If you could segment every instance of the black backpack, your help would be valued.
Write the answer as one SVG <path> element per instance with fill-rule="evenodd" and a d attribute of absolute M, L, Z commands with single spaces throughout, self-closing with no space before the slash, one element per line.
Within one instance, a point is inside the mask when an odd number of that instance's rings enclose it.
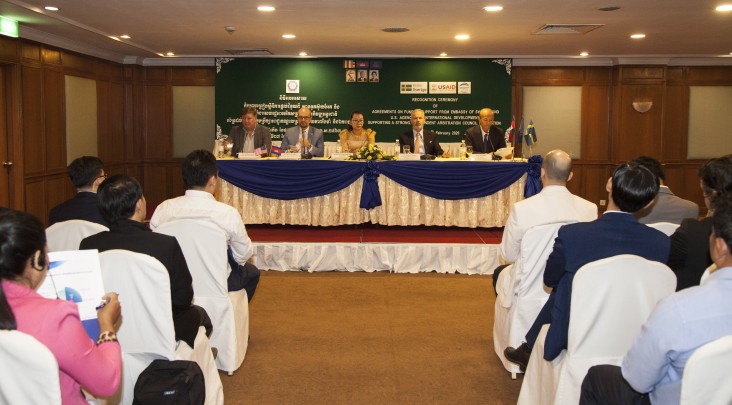
<path fill-rule="evenodd" d="M 176 405 L 180 404 L 203 405 L 205 397 L 205 384 L 202 371 L 198 364 L 192 361 L 185 361 L 181 360 L 171 361 L 158 359 L 153 361 L 139 376 L 135 385 L 133 405 L 154 405 L 169 404 Z"/>

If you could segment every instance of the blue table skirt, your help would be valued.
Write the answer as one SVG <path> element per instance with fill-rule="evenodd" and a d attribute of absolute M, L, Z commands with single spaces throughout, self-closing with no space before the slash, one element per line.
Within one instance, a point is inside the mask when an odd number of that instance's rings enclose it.
<path fill-rule="evenodd" d="M 219 176 L 228 182 L 252 194 L 271 199 L 290 200 L 320 196 L 337 192 L 363 177 L 363 184 L 360 208 L 369 209 L 382 205 L 377 181 L 378 175 L 383 175 L 407 188 L 436 199 L 455 200 L 486 197 L 509 186 L 528 173 L 523 197 L 527 198 L 541 191 L 540 171 L 542 158 L 534 155 L 528 162 L 395 161 L 368 161 L 288 160 L 218 160 Z"/>

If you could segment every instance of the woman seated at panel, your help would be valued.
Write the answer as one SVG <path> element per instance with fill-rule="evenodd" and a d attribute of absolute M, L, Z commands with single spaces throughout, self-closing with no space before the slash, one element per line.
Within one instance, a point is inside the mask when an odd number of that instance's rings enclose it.
<path fill-rule="evenodd" d="M 9 210 L 0 213 L 0 300 L 0 330 L 17 330 L 34 337 L 52 352 L 58 362 L 61 395 L 63 404 L 88 404 L 81 392 L 80 386 L 96 396 L 105 397 L 112 396 L 118 389 L 121 379 L 121 350 L 116 338 L 114 324 L 119 320 L 121 308 L 116 293 L 108 293 L 103 297 L 107 304 L 97 312 L 99 325 L 101 333 L 96 343 L 90 339 L 82 325 L 76 303 L 70 301 L 46 299 L 36 293 L 47 275 L 49 263 L 47 252 L 45 230 L 37 218 L 19 211 Z"/>
<path fill-rule="evenodd" d="M 358 111 L 354 111 L 351 115 L 350 124 L 348 128 L 341 131 L 339 137 L 341 148 L 344 152 L 356 153 L 363 145 L 375 144 L 375 138 L 376 132 L 370 129 L 364 129 L 364 118 L 362 113 Z"/>
<path fill-rule="evenodd" d="M 708 212 L 707 217 L 701 220 L 691 219 L 684 219 L 671 238 L 671 249 L 667 263 L 677 276 L 677 291 L 700 284 L 700 279 L 706 268 L 712 264 L 709 247 L 709 236 L 712 228 L 711 217 L 713 213 L 715 200 L 720 197 L 732 194 L 732 155 L 727 155 L 722 157 L 711 159 L 698 169 L 698 174 L 700 178 L 700 185 Z"/>

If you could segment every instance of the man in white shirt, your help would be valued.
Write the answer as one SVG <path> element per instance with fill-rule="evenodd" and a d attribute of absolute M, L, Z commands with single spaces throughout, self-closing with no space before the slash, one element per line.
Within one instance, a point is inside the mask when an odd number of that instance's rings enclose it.
<path fill-rule="evenodd" d="M 297 112 L 297 121 L 298 125 L 287 129 L 282 139 L 281 147 L 283 151 L 298 152 L 305 156 L 320 157 L 324 157 L 324 136 L 322 130 L 310 126 L 312 115 L 311 110 L 306 107 L 302 107 Z"/>
<path fill-rule="evenodd" d="M 260 278 L 259 270 L 247 260 L 252 256 L 253 250 L 251 241 L 248 236 L 240 214 L 235 208 L 226 204 L 216 201 L 213 195 L 216 189 L 218 178 L 218 171 L 215 157 L 210 151 L 198 150 L 192 152 L 185 158 L 182 169 L 184 182 L 187 188 L 185 195 L 164 201 L 157 207 L 150 221 L 150 227 L 154 230 L 164 223 L 178 219 L 199 219 L 209 221 L 215 224 L 225 232 L 229 247 L 229 262 L 231 269 L 228 279 L 228 291 L 246 290 L 250 302 Z"/>
<path fill-rule="evenodd" d="M 709 238 L 710 254 L 717 268 L 699 285 L 676 292 L 659 302 L 642 328 L 622 362 L 622 366 L 603 365 L 591 367 L 583 382 L 580 404 L 617 404 L 624 403 L 647 404 L 678 404 L 680 400 L 683 374 L 688 360 L 699 347 L 732 333 L 732 308 L 729 304 L 732 293 L 732 197 L 723 195 L 714 202 L 715 209 L 712 219 L 712 232 Z"/>
<path fill-rule="evenodd" d="M 596 204 L 570 193 L 565 184 L 573 178 L 572 167 L 572 159 L 566 152 L 556 149 L 547 153 L 544 158 L 541 171 L 542 188 L 541 192 L 527 199 L 515 203 L 512 207 L 504 229 L 500 249 L 503 260 L 508 263 L 514 263 L 520 255 L 520 248 L 523 237 L 528 230 L 541 225 L 556 223 L 585 222 L 597 219 L 598 211 Z M 494 289 L 498 295 L 497 283 L 499 274 L 509 265 L 503 265 L 495 269 L 493 275 Z M 512 267 L 505 271 L 514 271 Z"/>

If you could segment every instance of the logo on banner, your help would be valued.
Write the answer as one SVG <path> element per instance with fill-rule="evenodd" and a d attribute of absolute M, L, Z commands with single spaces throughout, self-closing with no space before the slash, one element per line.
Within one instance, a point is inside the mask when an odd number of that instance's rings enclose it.
<path fill-rule="evenodd" d="M 429 82 L 429 94 L 457 94 L 457 87 L 456 82 Z"/>
<path fill-rule="evenodd" d="M 427 86 L 427 82 L 400 82 L 400 94 L 426 94 L 428 89 Z"/>
<path fill-rule="evenodd" d="M 286 80 L 286 93 L 299 93 L 299 80 Z"/>
<path fill-rule="evenodd" d="M 471 94 L 471 82 L 458 82 L 457 86 L 458 88 L 458 94 Z"/>

